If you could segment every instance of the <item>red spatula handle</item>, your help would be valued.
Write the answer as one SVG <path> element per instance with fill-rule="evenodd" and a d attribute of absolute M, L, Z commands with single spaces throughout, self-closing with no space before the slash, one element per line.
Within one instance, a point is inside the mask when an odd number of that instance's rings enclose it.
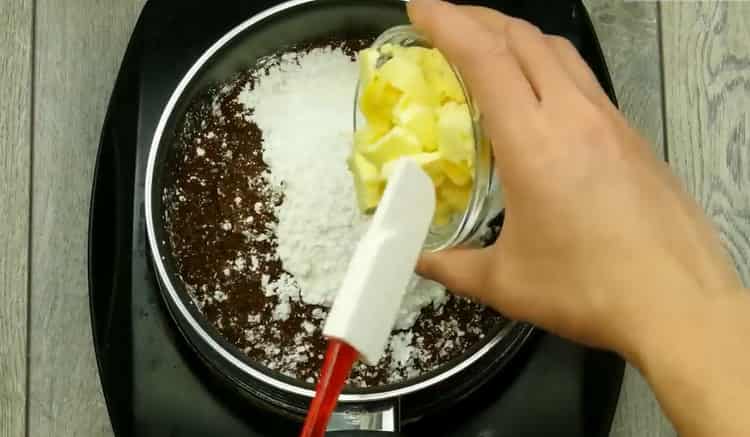
<path fill-rule="evenodd" d="M 300 437 L 323 437 L 330 417 L 335 408 L 339 396 L 344 387 L 354 363 L 358 356 L 358 352 L 352 347 L 340 340 L 331 338 L 329 341 L 315 396 L 311 403 Z"/>

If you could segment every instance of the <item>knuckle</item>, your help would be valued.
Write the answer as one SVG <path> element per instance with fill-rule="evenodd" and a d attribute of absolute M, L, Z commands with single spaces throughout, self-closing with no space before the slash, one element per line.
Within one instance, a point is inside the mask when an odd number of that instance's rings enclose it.
<path fill-rule="evenodd" d="M 514 39 L 532 36 L 542 35 L 541 30 L 537 26 L 530 23 L 524 20 L 514 18 L 509 20 L 505 25 L 505 32 L 509 37 Z"/>
<path fill-rule="evenodd" d="M 615 127 L 610 118 L 599 109 L 591 105 L 585 110 L 581 111 L 577 127 L 585 144 L 591 145 L 602 146 L 614 143 L 615 131 Z"/>
<path fill-rule="evenodd" d="M 486 46 L 486 55 L 488 59 L 500 59 L 505 58 L 512 55 L 506 39 L 497 39 L 492 43 Z"/>
<path fill-rule="evenodd" d="M 548 114 L 547 124 L 555 127 L 548 131 L 550 135 L 545 139 L 554 144 L 564 143 L 573 148 L 586 147 L 592 146 L 597 147 L 613 144 L 616 136 L 617 128 L 615 121 L 606 113 L 594 104 L 586 100 L 581 100 L 575 104 L 575 113 L 561 120 L 558 115 Z M 552 147 L 557 150 L 560 147 Z"/>
<path fill-rule="evenodd" d="M 557 35 L 547 35 L 546 38 L 547 43 L 554 49 L 561 52 L 565 52 L 578 51 L 575 47 L 567 38 Z"/>

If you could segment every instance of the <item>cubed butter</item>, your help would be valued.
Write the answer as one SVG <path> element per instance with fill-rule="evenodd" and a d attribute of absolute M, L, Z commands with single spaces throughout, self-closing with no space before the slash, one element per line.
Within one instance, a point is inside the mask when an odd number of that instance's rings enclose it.
<path fill-rule="evenodd" d="M 374 78 L 378 61 L 380 54 L 377 49 L 371 48 L 362 50 L 359 54 L 358 62 L 359 66 L 359 78 L 360 84 L 369 84 Z"/>
<path fill-rule="evenodd" d="M 466 100 L 461 85 L 452 68 L 448 63 L 444 56 L 436 49 L 431 49 L 422 55 L 421 60 L 427 82 L 433 91 L 439 98 L 441 103 L 452 101 L 465 104 Z"/>
<path fill-rule="evenodd" d="M 469 202 L 471 193 L 463 187 L 456 186 L 451 183 L 446 183 L 441 187 L 440 194 L 441 199 L 454 211 L 459 212 L 465 210 Z"/>
<path fill-rule="evenodd" d="M 463 187 L 469 186 L 473 179 L 473 173 L 468 166 L 455 163 L 451 161 L 442 159 L 438 164 L 448 179 L 455 185 Z"/>
<path fill-rule="evenodd" d="M 359 207 L 363 212 L 371 212 L 378 206 L 385 184 L 399 158 L 408 157 L 418 163 L 431 178 L 436 188 L 437 202 L 433 225 L 446 225 L 465 210 L 470 200 L 473 185 L 475 154 L 472 120 L 461 86 L 451 67 L 439 51 L 420 47 L 406 47 L 386 45 L 378 51 L 367 49 L 360 52 L 360 87 L 359 106 L 366 123 L 355 132 L 353 153 L 349 161 L 356 188 Z M 380 54 L 385 54 L 385 63 L 380 58 Z"/>
<path fill-rule="evenodd" d="M 432 49 L 416 46 L 406 47 L 390 44 L 385 44 L 378 49 L 381 53 L 389 55 L 392 57 L 400 57 L 408 59 L 411 61 L 416 63 L 423 68 L 423 58 L 429 54 Z"/>
<path fill-rule="evenodd" d="M 417 153 L 408 157 L 420 165 L 431 178 L 436 188 L 438 188 L 446 181 L 446 176 L 440 165 L 440 157 L 438 153 Z M 381 171 L 381 177 L 386 180 L 389 178 L 397 161 L 390 161 L 383 165 Z"/>
<path fill-rule="evenodd" d="M 359 208 L 365 212 L 373 211 L 377 206 L 383 193 L 384 183 L 379 174 L 377 167 L 360 154 L 355 152 L 349 159 L 348 164 L 354 180 L 358 203 Z"/>
<path fill-rule="evenodd" d="M 354 140 L 355 150 L 361 153 L 366 151 L 386 133 L 390 129 L 390 125 L 385 126 L 383 125 L 368 124 L 358 129 L 354 135 Z"/>
<path fill-rule="evenodd" d="M 408 95 L 415 100 L 429 105 L 433 105 L 437 104 L 436 96 L 427 84 L 424 74 L 419 65 L 419 64 L 405 57 L 394 56 L 380 67 L 376 73 L 376 77 L 385 81 L 403 93 Z"/>
<path fill-rule="evenodd" d="M 424 151 L 429 152 L 437 150 L 436 119 L 435 112 L 433 107 L 417 102 L 408 95 L 404 94 L 399 101 L 394 107 L 392 120 L 393 124 L 400 126 L 416 134 L 421 144 Z"/>
<path fill-rule="evenodd" d="M 436 206 L 436 208 L 433 220 L 433 225 L 440 226 L 446 225 L 451 222 L 451 220 L 455 214 L 455 212 L 448 204 L 441 200 L 440 196 L 438 196 Z"/>
<path fill-rule="evenodd" d="M 359 107 L 368 124 L 374 127 L 378 131 L 387 131 L 391 125 L 391 119 L 392 109 L 399 100 L 401 96 L 401 92 L 386 81 L 380 79 L 376 76 L 372 81 L 362 88 Z"/>
<path fill-rule="evenodd" d="M 415 134 L 399 126 L 395 126 L 391 130 L 381 137 L 375 142 L 366 147 L 359 149 L 362 153 L 367 158 L 378 167 L 382 167 L 385 163 L 392 161 L 404 156 L 416 154 L 421 152 L 421 146 L 417 137 Z"/>
<path fill-rule="evenodd" d="M 444 158 L 455 163 L 468 162 L 473 161 L 474 149 L 474 142 L 473 129 L 470 115 L 467 104 L 459 104 L 455 102 L 449 102 L 441 106 L 437 111 L 437 136 L 438 148 Z"/>

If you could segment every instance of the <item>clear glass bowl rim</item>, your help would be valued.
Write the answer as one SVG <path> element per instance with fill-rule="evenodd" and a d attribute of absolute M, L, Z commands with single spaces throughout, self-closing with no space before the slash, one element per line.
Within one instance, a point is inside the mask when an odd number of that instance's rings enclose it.
<path fill-rule="evenodd" d="M 490 202 L 497 182 L 494 172 L 494 157 L 492 151 L 492 147 L 481 126 L 481 115 L 458 69 L 452 64 L 450 65 L 460 84 L 468 105 L 472 123 L 472 131 L 474 139 L 475 158 L 473 188 L 469 202 L 463 214 L 457 214 L 450 224 L 436 228 L 431 229 L 424 246 L 425 251 L 438 251 L 466 244 L 475 238 L 487 217 Z M 370 47 L 376 49 L 386 44 L 391 44 L 403 46 L 416 46 L 428 48 L 433 48 L 428 39 L 410 25 L 400 25 L 388 29 L 379 35 L 374 41 Z M 355 87 L 353 121 L 353 131 L 357 131 L 358 108 L 360 85 L 359 80 Z"/>

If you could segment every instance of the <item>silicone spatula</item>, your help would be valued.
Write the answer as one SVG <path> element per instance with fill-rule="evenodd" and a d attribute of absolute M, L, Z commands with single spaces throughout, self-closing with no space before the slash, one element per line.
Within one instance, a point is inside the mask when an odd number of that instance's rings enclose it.
<path fill-rule="evenodd" d="M 323 437 L 326 427 L 353 365 L 358 358 L 368 364 L 376 364 L 384 351 L 409 282 L 430 227 L 436 204 L 434 184 L 417 163 L 408 158 L 402 158 L 394 165 L 383 195 L 367 231 L 358 244 L 326 322 L 323 333 L 328 339 L 328 347 L 316 391 L 301 433 L 301 437 Z"/>

